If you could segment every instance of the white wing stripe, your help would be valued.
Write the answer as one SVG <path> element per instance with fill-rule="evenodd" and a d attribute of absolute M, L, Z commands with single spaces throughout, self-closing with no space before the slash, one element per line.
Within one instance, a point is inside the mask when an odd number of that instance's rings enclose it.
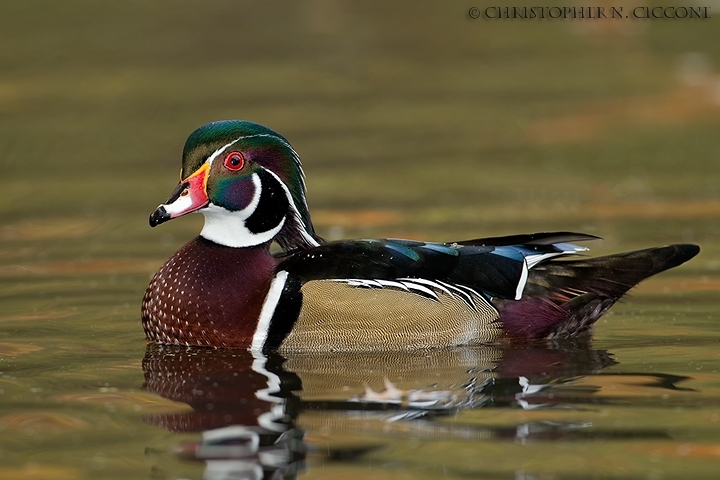
<path fill-rule="evenodd" d="M 403 289 L 401 290 L 409 291 L 408 289 L 403 283 L 394 281 L 382 280 L 378 280 L 378 284 L 379 283 L 383 286 L 393 287 Z"/>
<path fill-rule="evenodd" d="M 516 289 L 515 300 L 521 300 L 522 296 L 528 277 L 528 273 L 529 269 L 527 262 L 523 262 L 521 276 L 518 282 L 517 288 Z"/>
<path fill-rule="evenodd" d="M 474 302 L 471 296 L 466 292 L 460 289 L 453 285 L 443 282 L 438 281 L 438 282 L 451 289 L 456 291 L 462 299 L 466 303 L 473 309 L 477 310 L 477 307 Z"/>
<path fill-rule="evenodd" d="M 442 291 L 451 297 L 453 297 L 452 293 L 442 285 L 437 282 L 425 279 L 419 278 L 401 278 L 398 280 L 409 282 L 420 284 L 432 287 Z"/>
<path fill-rule="evenodd" d="M 426 295 L 431 297 L 435 300 L 439 300 L 439 299 L 436 293 L 431 290 L 421 285 L 416 284 L 409 282 L 403 282 L 403 283 L 408 289 L 415 290 L 422 292 Z"/>
<path fill-rule="evenodd" d="M 479 297 L 484 300 L 486 298 L 485 297 L 475 290 L 465 285 L 458 284 L 454 284 L 455 288 L 459 288 L 467 292 L 472 296 L 473 295 Z"/>
<path fill-rule="evenodd" d="M 587 247 L 578 246 L 573 244 L 563 243 L 556 244 L 552 246 L 559 249 L 562 251 L 527 255 L 525 259 L 530 270 L 532 268 L 542 261 L 559 256 L 571 254 L 577 254 L 578 252 L 587 251 Z"/>
<path fill-rule="evenodd" d="M 442 292 L 452 298 L 458 297 L 466 304 L 475 311 L 479 311 L 477 300 L 483 305 L 493 308 L 490 303 L 481 293 L 467 286 L 451 284 L 437 280 L 432 280 L 417 278 L 401 278 L 396 280 L 388 280 L 380 279 L 376 280 L 366 279 L 332 279 L 329 281 L 342 282 L 354 287 L 375 288 L 394 288 L 413 293 L 439 301 L 440 300 L 435 290 Z"/>

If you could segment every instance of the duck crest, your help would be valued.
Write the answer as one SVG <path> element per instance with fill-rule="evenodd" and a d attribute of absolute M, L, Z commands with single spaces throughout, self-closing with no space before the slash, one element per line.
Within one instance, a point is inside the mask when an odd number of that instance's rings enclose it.
<path fill-rule="evenodd" d="M 323 241 L 315 235 L 306 202 L 304 176 L 298 156 L 285 138 L 265 127 L 245 121 L 221 121 L 195 129 L 185 144 L 180 185 L 150 217 L 151 227 L 191 212 L 203 212 L 206 221 L 201 234 L 174 254 L 153 277 L 142 301 L 142 322 L 148 340 L 161 343 L 249 349 L 255 352 L 280 351 L 355 351 L 436 348 L 477 343 L 532 342 L 571 337 L 590 332 L 596 320 L 639 281 L 688 261 L 699 253 L 699 246 L 678 244 L 595 258 L 572 258 L 588 249 L 574 244 L 599 237 L 571 232 L 549 232 L 443 243 L 434 243 L 399 239 Z M 274 240 L 283 250 L 271 255 L 269 247 Z"/>

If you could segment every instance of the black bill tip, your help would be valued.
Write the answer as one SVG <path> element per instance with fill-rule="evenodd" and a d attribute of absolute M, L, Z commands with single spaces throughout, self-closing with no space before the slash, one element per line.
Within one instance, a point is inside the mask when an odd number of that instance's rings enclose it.
<path fill-rule="evenodd" d="M 151 227 L 154 227 L 169 220 L 171 218 L 169 213 L 165 210 L 164 206 L 160 206 L 149 216 L 149 223 Z"/>

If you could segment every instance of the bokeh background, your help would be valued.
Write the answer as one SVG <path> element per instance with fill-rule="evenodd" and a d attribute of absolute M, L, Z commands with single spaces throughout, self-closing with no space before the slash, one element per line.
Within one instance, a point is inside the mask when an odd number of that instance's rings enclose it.
<path fill-rule="evenodd" d="M 606 238 L 592 248 L 597 254 L 681 241 L 701 243 L 704 252 L 689 265 L 643 284 L 637 294 L 647 309 L 659 298 L 701 302 L 718 287 L 720 212 L 720 2 L 703 0 L 716 16 L 703 20 L 498 20 L 469 18 L 469 8 L 491 6 L 490 2 L 384 1 L 174 1 L 2 0 L 0 14 L 0 360 L 26 376 L 9 382 L 0 398 L 0 427 L 17 436 L 0 451 L 8 479 L 37 468 L 54 478 L 74 478 L 78 473 L 65 456 L 67 435 L 87 427 L 77 450 L 107 442 L 104 456 L 91 455 L 76 468 L 126 475 L 147 471 L 144 463 L 112 463 L 107 453 L 136 447 L 108 422 L 26 412 L 28 402 L 73 400 L 41 393 L 65 383 L 133 389 L 143 381 L 137 367 L 145 347 L 139 320 L 140 299 L 151 275 L 174 250 L 198 233 L 203 218 L 194 215 L 151 229 L 146 218 L 176 187 L 184 138 L 195 128 L 214 119 L 246 119 L 267 125 L 288 138 L 302 158 L 307 178 L 309 205 L 319 234 L 329 239 L 389 236 L 443 241 L 546 230 L 579 230 Z M 148 408 L 155 400 L 128 394 L 110 405 Z M 645 0 L 577 3 L 581 6 L 643 6 Z M 34 447 L 43 460 L 28 463 Z M 88 351 L 101 360 L 87 364 Z M 601 328 L 601 339 L 614 336 Z"/>

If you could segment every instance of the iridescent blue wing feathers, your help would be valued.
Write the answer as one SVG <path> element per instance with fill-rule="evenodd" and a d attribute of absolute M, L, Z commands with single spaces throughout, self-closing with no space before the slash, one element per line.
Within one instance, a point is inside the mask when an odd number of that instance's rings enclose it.
<path fill-rule="evenodd" d="M 483 292 L 490 297 L 517 299 L 522 295 L 529 269 L 547 259 L 579 252 L 586 249 L 571 244 L 561 243 L 555 244 L 546 242 L 550 237 L 565 240 L 569 238 L 590 239 L 594 237 L 562 233 L 557 235 L 542 234 L 544 239 L 529 245 L 501 245 L 497 238 L 492 240 L 496 245 L 481 245 L 462 242 L 439 244 L 396 239 L 376 240 L 353 240 L 332 242 L 312 249 L 280 254 L 281 263 L 278 268 L 297 275 L 304 281 L 328 279 L 392 280 L 402 278 L 417 278 L 440 281 L 468 287 Z M 512 237 L 533 239 L 532 235 Z"/>

